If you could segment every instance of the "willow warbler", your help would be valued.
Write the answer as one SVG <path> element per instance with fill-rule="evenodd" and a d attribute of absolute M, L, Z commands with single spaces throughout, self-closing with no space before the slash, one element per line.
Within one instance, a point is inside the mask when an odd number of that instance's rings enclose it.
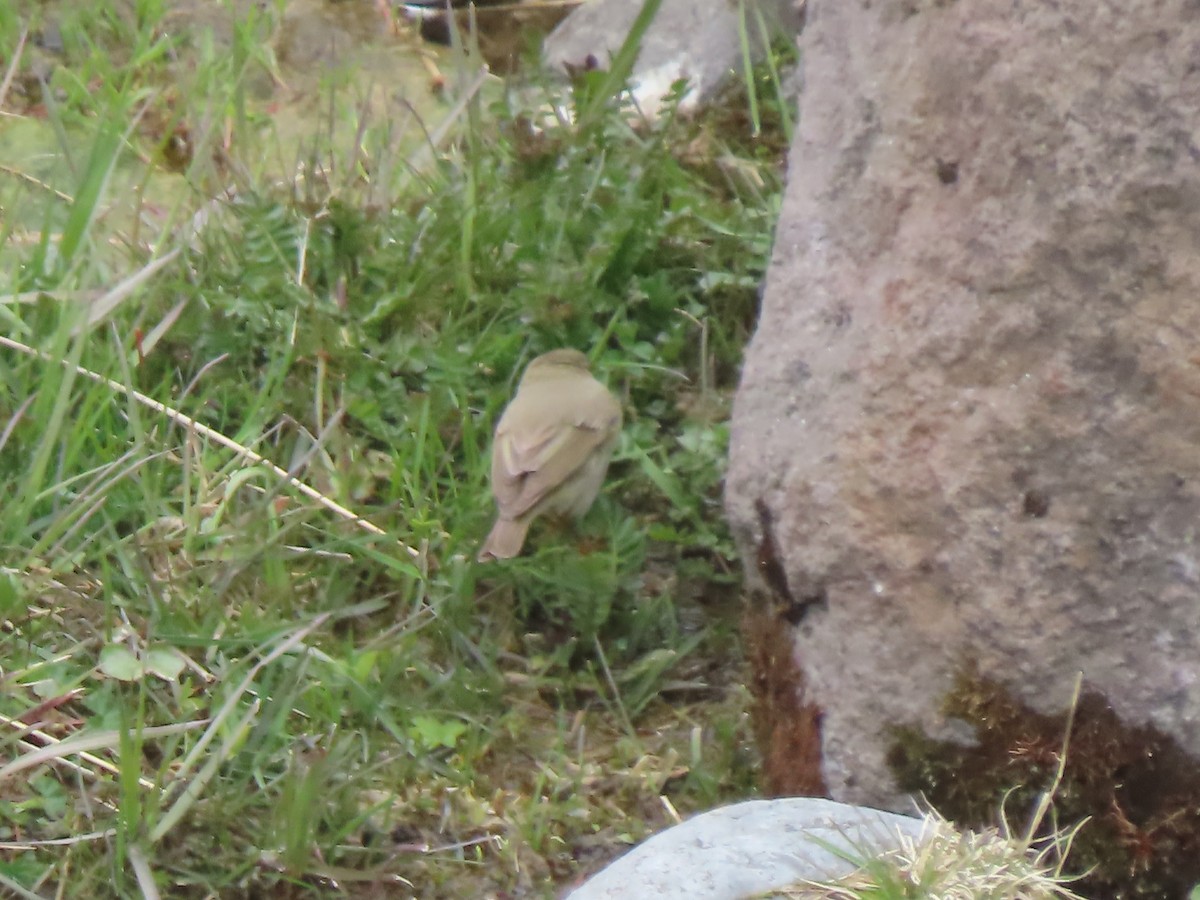
<path fill-rule="evenodd" d="M 479 554 L 479 560 L 512 558 L 520 553 L 531 521 L 543 513 L 582 517 L 591 507 L 602 484 L 623 423 L 620 404 L 607 388 L 590 374 L 587 357 L 575 349 L 558 349 L 534 358 L 528 366 L 511 401 L 501 417 L 494 435 L 491 478 L 498 516 Z"/>

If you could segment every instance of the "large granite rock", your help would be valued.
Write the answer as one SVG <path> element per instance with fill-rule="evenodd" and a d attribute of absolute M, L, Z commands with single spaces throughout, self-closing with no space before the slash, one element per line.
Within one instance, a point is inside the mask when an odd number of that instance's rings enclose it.
<path fill-rule="evenodd" d="M 899 835 L 921 836 L 924 820 L 812 798 L 796 798 L 771 801 L 748 801 L 701 814 L 652 837 L 601 871 L 569 896 L 570 900 L 630 900 L 647 897 L 656 900 L 731 900 L 761 896 L 802 880 L 830 880 L 853 872 L 857 867 L 851 860 L 866 860 L 900 846 Z"/>
<path fill-rule="evenodd" d="M 925 0 L 811 0 L 802 45 L 806 72 L 798 134 L 758 332 L 748 354 L 734 415 L 727 506 L 755 582 L 751 633 L 791 629 L 790 653 L 760 654 L 785 673 L 759 670 L 756 683 L 787 685 L 803 727 L 768 716 L 769 779 L 783 782 L 814 762 L 834 798 L 880 806 L 902 802 L 885 761 L 892 723 L 916 723 L 934 738 L 971 739 L 938 710 L 956 672 L 969 663 L 1044 712 L 1065 708 L 1078 670 L 1127 723 L 1154 723 L 1194 753 L 1200 750 L 1200 116 L 1200 9 L 1194 0 L 978 0 L 972 4 Z"/>

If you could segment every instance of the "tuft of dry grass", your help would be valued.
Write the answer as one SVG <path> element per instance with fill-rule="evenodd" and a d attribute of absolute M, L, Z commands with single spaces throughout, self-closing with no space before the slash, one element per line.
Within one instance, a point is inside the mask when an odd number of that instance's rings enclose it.
<path fill-rule="evenodd" d="M 796 900 L 900 900 L 904 898 L 935 898 L 939 900 L 1082 900 L 1067 886 L 1073 879 L 1063 875 L 1062 863 L 1077 828 L 1057 833 L 1054 838 L 1037 849 L 997 827 L 980 831 L 961 831 L 935 812 L 926 814 L 924 825 L 918 836 L 899 832 L 896 849 L 862 864 L 857 871 L 840 879 L 828 881 L 805 881 L 781 891 L 779 895 Z"/>

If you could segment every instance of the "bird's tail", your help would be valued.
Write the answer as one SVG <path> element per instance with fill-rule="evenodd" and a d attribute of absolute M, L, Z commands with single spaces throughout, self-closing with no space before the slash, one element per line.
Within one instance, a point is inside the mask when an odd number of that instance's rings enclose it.
<path fill-rule="evenodd" d="M 521 552 L 530 523 L 530 520 L 518 520 L 501 518 L 496 520 L 479 553 L 478 561 L 486 561 L 492 559 L 508 559 L 516 556 Z"/>

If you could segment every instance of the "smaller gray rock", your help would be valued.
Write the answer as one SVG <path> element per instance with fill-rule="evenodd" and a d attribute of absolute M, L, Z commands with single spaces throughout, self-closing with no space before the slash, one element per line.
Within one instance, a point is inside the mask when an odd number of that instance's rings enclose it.
<path fill-rule="evenodd" d="M 660 900 L 733 900 L 779 890 L 802 879 L 823 880 L 842 877 L 856 868 L 832 850 L 839 850 L 853 857 L 871 857 L 898 847 L 898 834 L 919 835 L 924 824 L 921 819 L 815 798 L 789 798 L 746 802 L 706 812 L 652 837 L 609 865 L 568 896 L 570 900 L 626 900 L 650 896 Z"/>
<path fill-rule="evenodd" d="M 728 0 L 665 0 L 645 35 L 631 78 L 635 97 L 646 116 L 654 117 L 661 101 L 675 81 L 685 77 L 692 85 L 680 108 L 687 110 L 710 99 L 731 74 L 742 71 L 742 46 L 739 34 L 739 4 Z M 543 45 L 543 58 L 552 69 L 587 68 L 590 56 L 596 65 L 605 69 L 626 38 L 644 0 L 587 0 L 550 34 Z M 793 0 L 746 0 L 748 41 L 755 59 L 761 58 L 766 44 L 760 32 L 758 12 L 767 25 L 769 41 L 783 34 L 795 38 L 801 27 L 800 6 Z"/>

